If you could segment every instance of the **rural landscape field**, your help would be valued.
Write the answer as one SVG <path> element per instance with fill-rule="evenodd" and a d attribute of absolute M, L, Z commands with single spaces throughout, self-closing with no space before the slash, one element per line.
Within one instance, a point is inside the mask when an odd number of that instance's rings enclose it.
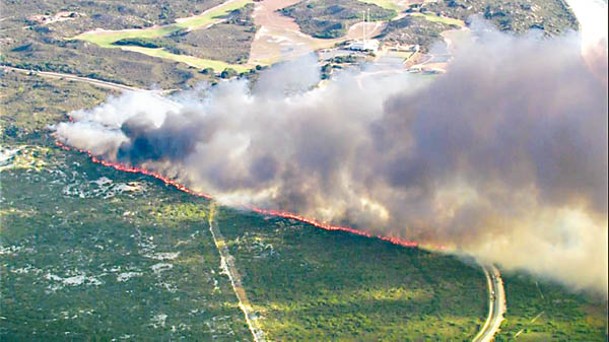
<path fill-rule="evenodd" d="M 436 0 L 206 0 L 138 1 L 0 0 L 0 341 L 215 341 L 607 341 L 607 3 L 601 0 Z"/>

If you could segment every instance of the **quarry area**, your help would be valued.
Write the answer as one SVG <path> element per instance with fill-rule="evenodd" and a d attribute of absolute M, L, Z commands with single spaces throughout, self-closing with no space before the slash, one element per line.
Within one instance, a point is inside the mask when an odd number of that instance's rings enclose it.
<path fill-rule="evenodd" d="M 607 341 L 607 3 L 601 0 L 326 0 L 21 1 L 0 0 L 0 341 L 38 340 L 187 341 Z"/>

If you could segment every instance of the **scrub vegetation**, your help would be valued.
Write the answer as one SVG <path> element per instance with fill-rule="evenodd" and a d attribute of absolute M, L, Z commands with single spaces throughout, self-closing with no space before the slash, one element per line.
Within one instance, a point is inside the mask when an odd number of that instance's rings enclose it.
<path fill-rule="evenodd" d="M 35 76 L 7 73 L 2 76 L 2 119 L 3 137 L 0 204 L 1 234 L 0 257 L 2 322 L 0 328 L 0 340 L 129 339 L 141 340 L 160 339 L 166 340 L 195 339 L 248 340 L 251 336 L 227 278 L 222 272 L 220 260 L 207 226 L 208 201 L 191 196 L 150 177 L 122 172 L 93 163 L 86 155 L 75 151 L 65 151 L 55 146 L 47 126 L 65 118 L 66 111 L 93 105 L 104 99 L 107 94 L 89 85 L 62 81 L 48 82 Z"/>
<path fill-rule="evenodd" d="M 347 341 L 402 340 L 406 338 L 414 340 L 471 340 L 485 320 L 487 309 L 486 281 L 481 269 L 474 264 L 470 266 L 452 257 L 431 253 L 415 248 L 403 248 L 380 240 L 323 230 L 294 221 L 265 217 L 224 208 L 216 216 L 216 222 L 222 231 L 243 278 L 244 286 L 255 308 L 262 317 L 263 328 L 271 340 L 338 340 Z"/>
<path fill-rule="evenodd" d="M 145 1 L 123 3 L 115 2 L 81 2 L 69 6 L 62 1 L 27 2 L 15 1 L 4 1 L 2 6 L 3 18 L 0 33 L 0 64 L 45 71 L 63 72 L 147 88 L 160 87 L 165 89 L 190 87 L 202 81 L 213 81 L 226 69 L 233 69 L 235 75 L 253 68 L 242 65 L 248 59 L 250 46 L 255 30 L 251 21 L 251 6 L 246 6 L 246 1 L 234 2 L 229 6 L 223 6 L 226 11 L 196 16 L 223 2 L 218 0 L 178 1 L 165 2 Z M 109 30 L 134 30 L 126 32 L 137 32 L 134 37 L 122 36 L 117 39 L 139 39 L 139 44 L 126 41 L 113 46 L 114 38 L 104 42 L 108 48 L 87 41 L 70 39 L 80 34 L 98 28 Z M 207 29 L 205 35 L 200 36 L 197 30 L 187 32 L 183 29 L 193 25 L 204 25 L 202 17 L 218 23 Z M 169 37 L 142 37 L 142 33 L 151 30 L 166 30 L 174 35 Z M 151 49 L 143 51 L 125 51 L 118 48 L 140 48 L 151 43 L 166 50 Z M 43 20 L 65 12 L 67 17 L 59 21 Z M 175 19 L 189 16 L 198 19 L 176 23 Z M 227 39 L 235 39 L 230 48 L 226 48 Z M 100 39 L 101 35 L 87 36 Z"/>
<path fill-rule="evenodd" d="M 355 0 L 333 0 L 329 1 L 309 0 L 305 0 L 281 10 L 282 14 L 294 18 L 302 32 L 317 38 L 335 38 L 344 36 L 346 34 L 348 27 L 357 22 L 363 20 L 363 12 L 369 10 L 369 17 L 371 21 L 387 21 L 396 16 L 396 11 L 388 9 L 372 4 L 365 3 Z"/>
<path fill-rule="evenodd" d="M 137 340 L 252 340 L 208 228 L 210 201 L 181 192 L 149 176 L 122 172 L 93 163 L 84 153 L 60 149 L 51 135 L 51 125 L 67 120 L 69 111 L 95 106 L 114 94 L 87 84 L 64 80 L 48 81 L 38 76 L 0 70 L 0 127 L 2 134 L 0 153 L 0 340 L 130 339 Z M 260 324 L 270 340 L 471 340 L 483 323 L 489 306 L 486 282 L 479 266 L 456 258 L 343 233 L 324 231 L 303 223 L 220 207 L 214 216 L 242 277 L 245 290 L 260 319 Z M 224 1 L 214 0 L 136 1 L 84 1 L 67 4 L 62 0 L 32 1 L 3 0 L 0 36 L 0 63 L 30 69 L 64 72 L 141 87 L 181 88 L 246 72 L 249 47 L 256 30 L 251 18 L 252 6 L 238 0 L 221 13 L 199 15 Z M 559 286 L 520 274 L 504 276 L 508 309 L 498 340 L 607 341 L 607 302 L 572 293 Z M 560 0 L 502 2 L 475 0 L 465 1 L 440 1 L 422 6 L 401 19 L 391 21 L 378 38 L 429 47 L 445 30 L 459 27 L 472 13 L 479 13 L 504 30 L 524 32 L 533 27 L 552 35 L 577 25 Z M 400 13 L 392 2 L 343 0 L 322 1 L 306 0 L 281 11 L 296 20 L 304 33 L 323 38 L 340 37 L 351 24 L 361 20 L 361 12 L 369 7 L 372 20 L 388 21 Z M 97 28 L 156 33 L 149 36 L 138 34 L 117 36 L 105 41 L 67 39 Z M 174 19 L 192 16 L 197 18 L 179 23 Z M 213 24 L 204 30 L 183 30 Z"/>
<path fill-rule="evenodd" d="M 503 276 L 508 306 L 505 320 L 502 324 L 500 333 L 497 337 L 496 341 L 510 341 L 515 339 L 527 341 L 607 341 L 607 307 L 601 298 L 566 293 L 561 286 L 523 274 L 507 274 Z"/>
<path fill-rule="evenodd" d="M 474 14 L 488 20 L 501 30 L 519 33 L 524 33 L 532 29 L 540 30 L 548 34 L 554 35 L 572 29 L 577 30 L 577 21 L 573 14 L 568 10 L 564 1 L 560 0 L 546 0 L 538 1 L 524 0 L 505 2 L 506 1 L 484 0 L 465 1 L 461 0 L 445 0 L 427 3 L 421 8 L 421 12 L 430 12 L 439 15 L 466 21 Z"/>

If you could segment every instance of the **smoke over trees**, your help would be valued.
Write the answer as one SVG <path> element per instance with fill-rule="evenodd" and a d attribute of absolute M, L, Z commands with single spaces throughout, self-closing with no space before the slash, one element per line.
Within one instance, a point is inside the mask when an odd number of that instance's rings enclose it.
<path fill-rule="evenodd" d="M 165 98 L 152 93 L 130 93 L 110 100 L 98 107 L 72 113 L 73 122 L 59 124 L 56 128 L 57 139 L 107 160 L 144 167 L 176 178 L 195 190 L 203 190 L 227 205 L 251 204 L 264 208 L 287 210 L 321 220 L 350 225 L 373 232 L 446 245 L 489 262 L 495 262 L 509 269 L 522 269 L 557 280 L 576 289 L 590 289 L 607 295 L 607 103 L 606 50 L 600 64 L 590 68 L 582 58 L 579 39 L 575 34 L 548 39 L 533 36 L 515 37 L 484 28 L 476 29 L 477 39 L 459 50 L 446 74 L 431 79 L 407 74 L 379 78 L 356 72 L 346 72 L 323 86 L 314 87 L 320 75 L 314 57 L 281 65 L 262 75 L 259 83 L 251 87 L 243 80 L 230 81 Z"/>

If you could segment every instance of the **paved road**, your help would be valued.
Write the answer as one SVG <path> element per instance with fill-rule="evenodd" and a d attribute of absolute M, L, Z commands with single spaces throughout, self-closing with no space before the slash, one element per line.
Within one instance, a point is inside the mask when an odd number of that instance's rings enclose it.
<path fill-rule="evenodd" d="M 481 330 L 473 340 L 475 342 L 488 342 L 493 341 L 495 334 L 498 332 L 506 310 L 506 302 L 503 284 L 499 270 L 494 266 L 488 266 L 482 265 L 487 280 L 489 292 L 489 311 L 487 319 Z"/>
<path fill-rule="evenodd" d="M 106 81 L 98 80 L 94 78 L 73 75 L 71 74 L 65 74 L 57 72 L 44 71 L 40 71 L 17 68 L 6 66 L 1 66 L 5 70 L 9 70 L 19 72 L 23 74 L 32 74 L 49 78 L 70 80 L 73 81 L 88 83 L 99 87 L 113 90 L 124 91 L 142 91 L 143 89 L 128 86 L 123 84 Z"/>
<path fill-rule="evenodd" d="M 162 95 L 166 95 L 181 90 L 176 88 L 172 89 L 152 90 L 130 86 L 119 83 L 80 76 L 72 74 L 40 71 L 18 68 L 0 65 L 0 67 L 6 71 L 12 71 L 19 72 L 23 74 L 28 74 L 32 73 L 39 76 L 54 79 L 60 79 L 69 80 L 86 83 L 106 89 L 121 91 L 133 91 L 138 92 L 145 91 L 154 92 Z"/>
<path fill-rule="evenodd" d="M 52 72 L 38 71 L 5 66 L 1 66 L 4 70 L 9 71 L 14 71 L 26 74 L 30 74 L 30 73 L 44 77 L 56 79 L 63 79 L 70 80 L 87 83 L 104 88 L 113 90 L 122 91 L 143 91 L 143 89 L 129 86 L 123 84 L 100 80 L 92 78 L 84 77 L 71 74 Z"/>

